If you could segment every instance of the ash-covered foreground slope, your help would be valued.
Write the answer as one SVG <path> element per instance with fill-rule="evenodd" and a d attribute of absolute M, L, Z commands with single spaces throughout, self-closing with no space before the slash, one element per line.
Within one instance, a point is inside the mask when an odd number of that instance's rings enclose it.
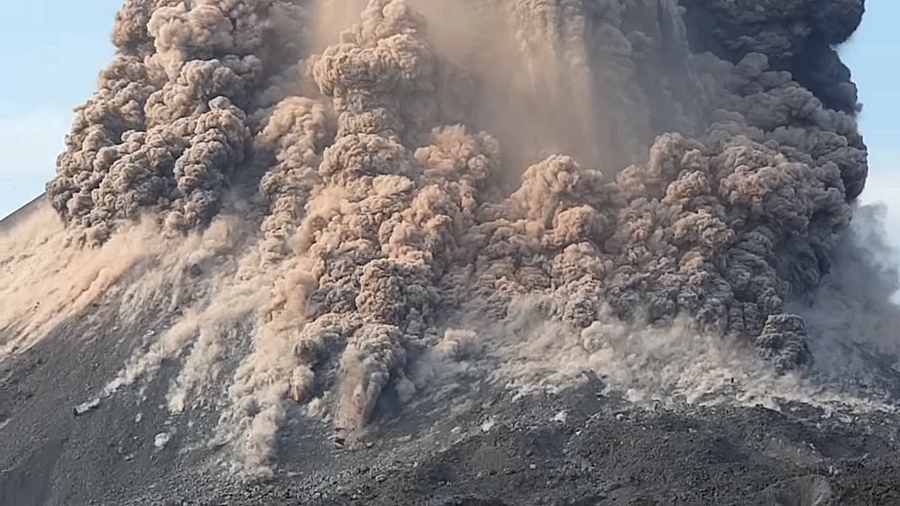
<path fill-rule="evenodd" d="M 149 308 L 137 321 L 124 321 L 117 315 L 123 299 L 115 290 L 66 320 L 37 345 L 2 364 L 0 400 L 0 505 L 281 505 L 406 504 L 453 505 L 636 504 L 847 505 L 894 504 L 900 500 L 900 416 L 841 405 L 813 407 L 802 402 L 774 401 L 766 406 L 702 406 L 684 401 L 635 405 L 622 390 L 587 372 L 581 385 L 557 391 L 523 392 L 472 380 L 447 387 L 442 396 L 424 397 L 401 406 L 396 396 L 384 397 L 375 421 L 379 427 L 354 450 L 335 448 L 327 421 L 308 417 L 298 405 L 287 407 L 286 422 L 277 433 L 277 471 L 271 480 L 248 482 L 218 465 L 224 448 L 208 443 L 219 420 L 200 409 L 174 418 L 166 407 L 169 386 L 178 373 L 177 361 L 162 363 L 157 377 L 138 390 L 121 393 L 76 417 L 75 408 L 104 386 L 133 351 L 172 319 L 166 307 Z M 900 393 L 900 375 L 887 368 L 878 373 Z M 885 367 L 873 358 L 871 368 Z"/>
<path fill-rule="evenodd" d="M 45 200 L 0 228 L 0 431 L 3 498 L 13 504 L 145 503 L 151 499 L 215 503 L 293 501 L 451 502 L 481 495 L 507 504 L 647 499 L 662 502 L 769 501 L 793 492 L 806 500 L 877 501 L 894 465 L 900 310 L 890 299 L 900 285 L 875 209 L 857 205 L 868 173 L 866 146 L 857 128 L 857 89 L 835 49 L 855 31 L 865 11 L 862 0 L 721 1 L 707 0 L 126 0 L 112 32 L 116 55 L 73 125 Z"/>

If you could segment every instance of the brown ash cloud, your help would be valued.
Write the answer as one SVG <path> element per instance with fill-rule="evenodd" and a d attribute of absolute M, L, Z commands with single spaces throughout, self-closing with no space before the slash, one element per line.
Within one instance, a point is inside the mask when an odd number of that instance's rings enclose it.
<path fill-rule="evenodd" d="M 854 33 L 864 9 L 862 0 L 723 1 L 707 0 L 460 0 L 438 4 L 424 1 L 129 0 L 120 12 L 113 35 L 117 58 L 102 75 L 97 93 L 82 107 L 47 193 L 74 238 L 90 245 L 104 244 L 122 223 L 150 214 L 170 233 L 203 229 L 235 199 L 246 199 L 260 217 L 258 269 L 276 273 L 271 303 L 260 311 L 257 333 L 294 352 L 279 369 L 271 421 L 281 423 L 280 399 L 328 399 L 337 430 L 355 432 L 370 421 L 382 392 L 392 382 L 414 390 L 425 386 L 408 379 L 417 357 L 441 343 L 449 324 L 466 320 L 503 321 L 516 301 L 533 299 L 542 316 L 571 328 L 574 336 L 605 318 L 638 325 L 665 325 L 687 315 L 699 331 L 754 345 L 778 372 L 807 367 L 814 361 L 807 321 L 791 311 L 792 302 L 817 291 L 845 249 L 856 197 L 866 185 L 867 151 L 856 122 L 857 90 L 834 48 Z M 250 361 L 237 379 L 235 403 L 262 388 L 251 377 L 264 366 Z M 341 30 L 315 25 L 355 7 L 356 23 Z M 245 416 L 262 412 L 258 402 Z"/>

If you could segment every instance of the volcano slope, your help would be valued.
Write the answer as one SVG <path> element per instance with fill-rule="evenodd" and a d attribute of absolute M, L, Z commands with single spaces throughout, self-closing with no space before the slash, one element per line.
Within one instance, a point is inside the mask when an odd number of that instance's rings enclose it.
<path fill-rule="evenodd" d="M 0 225 L 0 496 L 5 504 L 708 504 L 888 504 L 897 499 L 900 308 L 890 300 L 900 284 L 876 209 L 857 204 L 867 176 L 867 149 L 857 128 L 857 89 L 835 49 L 855 31 L 865 10 L 862 0 L 721 1 L 691 0 L 194 0 L 127 0 L 111 33 L 117 55 L 78 114 L 46 195 Z"/>
<path fill-rule="evenodd" d="M 4 363 L 2 409 L 3 472 L 0 476 L 1 504 L 20 505 L 67 504 L 157 505 L 430 504 L 893 504 L 900 500 L 900 418 L 889 409 L 875 410 L 840 403 L 792 401 L 774 395 L 756 405 L 675 400 L 635 403 L 624 390 L 587 371 L 572 387 L 524 391 L 475 378 L 446 386 L 441 395 L 424 396 L 401 405 L 396 394 L 382 395 L 373 423 L 376 428 L 351 449 L 334 447 L 331 424 L 290 403 L 276 437 L 276 472 L 264 481 L 233 473 L 222 445 L 210 444 L 219 422 L 212 406 L 173 416 L 167 408 L 170 385 L 178 375 L 178 361 L 164 361 L 156 377 L 139 389 L 108 398 L 78 417 L 73 410 L 99 392 L 137 347 L 146 346 L 148 335 L 172 321 L 170 307 L 148 308 L 137 321 L 123 321 L 119 314 L 122 297 L 114 288 L 63 321 L 39 343 Z M 872 356 L 870 365 L 888 385 L 892 372 Z"/>

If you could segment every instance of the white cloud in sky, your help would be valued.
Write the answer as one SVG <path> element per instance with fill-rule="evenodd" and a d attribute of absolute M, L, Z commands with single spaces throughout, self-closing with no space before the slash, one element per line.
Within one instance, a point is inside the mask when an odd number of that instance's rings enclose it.
<path fill-rule="evenodd" d="M 0 217 L 5 216 L 43 192 L 45 183 L 54 176 L 55 170 L 56 158 L 64 148 L 64 139 L 74 119 L 74 113 L 69 110 L 36 110 L 20 115 L 0 117 Z"/>
<path fill-rule="evenodd" d="M 883 203 L 888 207 L 885 219 L 885 224 L 891 244 L 900 249 L 900 150 L 870 151 L 870 172 L 866 183 L 866 187 L 861 197 L 861 201 L 866 204 Z"/>

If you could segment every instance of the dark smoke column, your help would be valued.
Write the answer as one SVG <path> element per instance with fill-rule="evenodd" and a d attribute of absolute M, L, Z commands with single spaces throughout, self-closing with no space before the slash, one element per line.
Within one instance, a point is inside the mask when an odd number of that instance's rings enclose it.
<path fill-rule="evenodd" d="M 647 114 L 629 114 L 636 125 L 648 118 L 657 136 L 646 153 L 637 153 L 638 162 L 615 173 L 599 175 L 575 161 L 552 157 L 525 172 L 523 187 L 506 202 L 498 220 L 496 212 L 474 229 L 470 239 L 478 252 L 479 293 L 488 294 L 493 314 L 504 314 L 506 302 L 524 294 L 543 294 L 549 314 L 582 329 L 608 310 L 619 319 L 640 323 L 663 323 L 688 312 L 703 329 L 752 341 L 781 371 L 811 362 L 806 325 L 800 317 L 785 313 L 786 301 L 816 289 L 829 270 L 834 248 L 851 221 L 851 203 L 863 189 L 866 173 L 866 148 L 855 126 L 856 91 L 834 98 L 853 86 L 844 72 L 819 72 L 813 84 L 808 69 L 786 55 L 836 52 L 816 40 L 843 41 L 857 26 L 862 10 L 861 2 L 831 2 L 825 11 L 818 2 L 682 2 L 684 17 L 677 12 L 674 1 L 634 0 L 615 2 L 539 2 L 550 19 L 571 15 L 583 18 L 586 65 L 593 70 L 595 83 L 607 82 L 602 73 L 615 72 L 624 92 L 612 100 L 604 96 L 610 88 L 597 89 L 595 100 L 601 117 L 641 106 Z M 669 111 L 667 120 L 653 111 Z"/>
<path fill-rule="evenodd" d="M 793 79 L 813 93 L 827 108 L 852 114 L 860 110 L 856 85 L 852 82 L 850 70 L 841 62 L 835 47 L 846 41 L 858 28 L 865 10 L 864 0 L 677 0 L 685 9 L 685 19 L 692 50 L 698 53 L 708 51 L 725 60 L 736 64 L 749 53 L 758 53 L 766 55 L 773 70 L 784 70 L 790 72 Z M 848 199 L 854 199 L 863 191 L 867 171 L 865 160 L 855 166 L 841 167 Z M 865 150 L 862 138 L 857 134 L 850 139 L 852 147 Z"/>

